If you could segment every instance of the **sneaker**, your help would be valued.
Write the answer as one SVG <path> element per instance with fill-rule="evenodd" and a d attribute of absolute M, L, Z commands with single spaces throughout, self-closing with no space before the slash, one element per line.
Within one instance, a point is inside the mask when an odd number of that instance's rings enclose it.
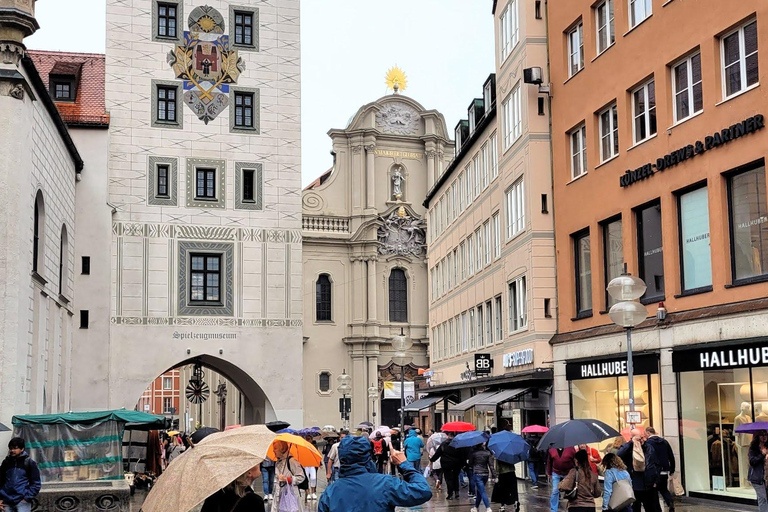
<path fill-rule="evenodd" d="M 519 502 L 515 502 L 514 507 L 515 512 L 519 512 L 520 508 L 520 502 L 518 501 Z"/>
<path fill-rule="evenodd" d="M 533 490 L 535 490 L 539 489 L 539 488 L 538 484 L 535 484 L 531 486 L 532 491 Z"/>
<path fill-rule="evenodd" d="M 313 493 L 312 495 L 312 499 L 316 501 L 317 499 L 318 501 L 318 497 L 316 493 Z"/>
<path fill-rule="evenodd" d="M 469 493 L 468 496 L 469 499 L 474 499 L 476 497 L 475 494 L 471 493 Z"/>
<path fill-rule="evenodd" d="M 478 509 L 474 507 L 473 506 L 470 510 L 470 512 L 478 512 Z"/>
<path fill-rule="evenodd" d="M 505 507 L 503 504 L 501 507 L 500 505 L 499 512 L 505 512 Z"/>
<path fill-rule="evenodd" d="M 270 500 L 272 499 L 272 495 L 270 494 L 266 494 L 264 498 L 266 500 Z"/>
<path fill-rule="evenodd" d="M 446 497 L 446 500 L 454 500 L 454 499 L 453 495 L 450 495 Z"/>

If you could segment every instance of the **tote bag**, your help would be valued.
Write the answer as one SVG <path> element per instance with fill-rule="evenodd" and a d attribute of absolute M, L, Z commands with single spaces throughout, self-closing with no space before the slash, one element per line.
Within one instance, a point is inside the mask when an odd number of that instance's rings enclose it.
<path fill-rule="evenodd" d="M 634 503 L 636 501 L 631 481 L 627 479 L 617 480 L 613 485 L 611 497 L 608 505 L 610 510 L 623 510 Z"/>
<path fill-rule="evenodd" d="M 301 510 L 298 499 L 294 493 L 291 485 L 285 484 L 280 491 L 279 497 L 278 512 L 301 512 Z"/>

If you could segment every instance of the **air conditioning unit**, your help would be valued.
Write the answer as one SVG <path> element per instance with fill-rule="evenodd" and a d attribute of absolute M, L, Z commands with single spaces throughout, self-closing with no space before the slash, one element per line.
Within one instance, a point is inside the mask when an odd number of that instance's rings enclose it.
<path fill-rule="evenodd" d="M 523 71 L 524 79 L 524 83 L 533 84 L 539 85 L 543 83 L 542 75 L 542 71 L 541 67 L 532 67 L 530 68 L 525 68 Z"/>

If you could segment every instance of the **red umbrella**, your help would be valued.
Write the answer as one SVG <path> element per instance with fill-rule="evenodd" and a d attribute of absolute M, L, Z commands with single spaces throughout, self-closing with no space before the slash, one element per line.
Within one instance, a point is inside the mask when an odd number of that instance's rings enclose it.
<path fill-rule="evenodd" d="M 531 425 L 522 429 L 522 433 L 532 433 L 536 434 L 549 432 L 547 427 L 538 425 Z"/>
<path fill-rule="evenodd" d="M 457 421 L 447 423 L 442 426 L 442 432 L 463 432 L 472 431 L 476 430 L 476 427 L 470 423 L 467 422 Z"/>

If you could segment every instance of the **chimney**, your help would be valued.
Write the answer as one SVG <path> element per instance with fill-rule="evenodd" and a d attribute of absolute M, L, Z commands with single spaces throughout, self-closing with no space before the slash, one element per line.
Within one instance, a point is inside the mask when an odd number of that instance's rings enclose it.
<path fill-rule="evenodd" d="M 26 53 L 26 48 L 23 41 L 25 37 L 32 35 L 39 27 L 35 17 L 35 0 L 0 0 L 0 63 L 5 64 L 12 64 L 17 66 Z"/>

